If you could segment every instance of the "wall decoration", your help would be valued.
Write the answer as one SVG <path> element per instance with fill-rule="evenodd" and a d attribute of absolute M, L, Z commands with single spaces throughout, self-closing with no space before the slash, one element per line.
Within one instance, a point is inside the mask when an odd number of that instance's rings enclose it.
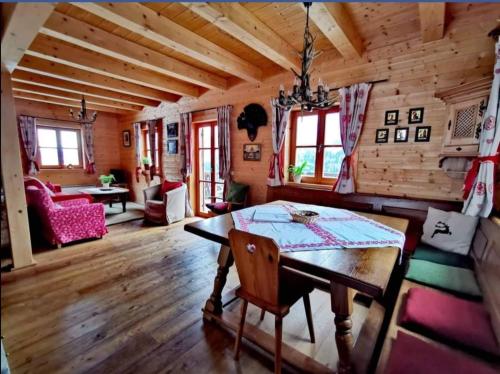
<path fill-rule="evenodd" d="M 389 134 L 389 130 L 387 129 L 377 129 L 376 132 L 376 137 L 375 142 L 378 143 L 388 143 Z"/>
<path fill-rule="evenodd" d="M 170 154 L 177 154 L 178 152 L 178 140 L 168 140 L 167 143 L 167 153 Z"/>
<path fill-rule="evenodd" d="M 430 140 L 431 130 L 431 126 L 418 126 L 417 128 L 416 126 L 415 138 L 415 142 L 429 142 Z"/>
<path fill-rule="evenodd" d="M 424 113 L 424 108 L 413 108 L 409 110 L 408 123 L 411 124 L 423 123 Z"/>
<path fill-rule="evenodd" d="M 167 124 L 167 138 L 177 138 L 178 136 L 178 124 L 177 122 L 175 123 L 171 123 Z"/>
<path fill-rule="evenodd" d="M 409 132 L 409 128 L 407 127 L 403 127 L 399 128 L 396 128 L 394 139 L 394 142 L 397 143 L 404 142 L 408 142 Z"/>
<path fill-rule="evenodd" d="M 399 110 L 390 110 L 385 112 L 385 118 L 384 125 L 396 125 L 398 124 L 399 116 Z"/>
<path fill-rule="evenodd" d="M 253 142 L 256 139 L 258 127 L 267 125 L 267 115 L 265 109 L 261 105 L 257 104 L 248 104 L 244 109 L 237 119 L 238 129 L 246 129 L 248 134 L 249 139 Z"/>
<path fill-rule="evenodd" d="M 122 132 L 122 142 L 124 147 L 130 147 L 131 145 L 131 132 L 128 130 L 126 130 Z"/>
<path fill-rule="evenodd" d="M 246 161 L 260 161 L 261 159 L 261 144 L 244 144 L 243 149 L 243 159 Z"/>

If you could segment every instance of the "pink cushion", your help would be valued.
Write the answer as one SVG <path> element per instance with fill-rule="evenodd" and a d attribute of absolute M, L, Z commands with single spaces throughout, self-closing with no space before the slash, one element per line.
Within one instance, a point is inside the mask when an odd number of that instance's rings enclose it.
<path fill-rule="evenodd" d="M 45 190 L 51 197 L 55 195 L 53 191 L 52 190 L 48 188 L 48 186 L 38 179 L 34 177 L 28 176 L 24 176 L 24 181 L 25 187 L 32 186 L 34 186 Z"/>
<path fill-rule="evenodd" d="M 411 288 L 407 294 L 406 301 L 401 311 L 400 324 L 405 326 L 421 328 L 436 337 L 495 354 L 498 350 L 497 342 L 490 321 L 489 315 L 481 303 L 461 299 L 432 289 L 420 288 Z"/>
<path fill-rule="evenodd" d="M 161 190 L 161 192 L 162 198 L 165 193 L 174 189 L 182 187 L 182 182 L 170 182 L 166 180 L 162 183 Z"/>
<path fill-rule="evenodd" d="M 466 355 L 460 352 L 435 346 L 419 339 L 399 331 L 396 340 L 393 344 L 392 348 L 385 372 L 385 374 L 429 374 L 433 373 L 474 374 L 492 374 L 498 372 L 491 367 L 481 361 L 473 359 Z"/>

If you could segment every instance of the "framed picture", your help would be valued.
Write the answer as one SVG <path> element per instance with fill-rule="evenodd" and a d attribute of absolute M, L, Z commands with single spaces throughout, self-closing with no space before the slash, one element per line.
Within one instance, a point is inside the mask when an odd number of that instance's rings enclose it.
<path fill-rule="evenodd" d="M 389 129 L 377 129 L 376 132 L 376 137 L 375 142 L 378 143 L 388 143 L 389 133 Z"/>
<path fill-rule="evenodd" d="M 167 124 L 167 138 L 177 138 L 178 136 L 178 123 L 171 123 Z"/>
<path fill-rule="evenodd" d="M 178 140 L 168 140 L 167 143 L 167 153 L 170 154 L 177 154 L 178 152 Z"/>
<path fill-rule="evenodd" d="M 399 118 L 399 110 L 390 110 L 385 112 L 385 118 L 384 125 L 397 125 Z"/>
<path fill-rule="evenodd" d="M 429 142 L 430 140 L 431 130 L 431 126 L 418 126 L 417 128 L 416 126 L 415 138 L 415 142 Z"/>
<path fill-rule="evenodd" d="M 409 110 L 409 112 L 408 123 L 411 124 L 423 123 L 424 113 L 424 108 L 413 108 Z"/>
<path fill-rule="evenodd" d="M 243 149 L 243 159 L 246 161 L 260 161 L 261 159 L 261 144 L 244 144 Z"/>
<path fill-rule="evenodd" d="M 396 128 L 394 139 L 394 142 L 397 143 L 404 142 L 408 142 L 409 130 L 409 128 L 407 127 L 403 127 L 399 128 Z"/>
<path fill-rule="evenodd" d="M 126 130 L 122 132 L 122 142 L 124 147 L 130 147 L 131 145 L 131 132 L 128 130 Z"/>

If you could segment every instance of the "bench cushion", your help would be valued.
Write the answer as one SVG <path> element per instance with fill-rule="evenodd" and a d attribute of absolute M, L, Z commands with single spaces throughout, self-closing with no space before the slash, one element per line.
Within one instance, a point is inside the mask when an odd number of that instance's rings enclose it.
<path fill-rule="evenodd" d="M 416 247 L 415 251 L 412 257 L 413 259 L 429 261 L 431 262 L 445 265 L 471 269 L 473 266 L 473 259 L 469 256 L 459 254 L 440 250 L 430 245 L 423 243 L 419 243 Z"/>
<path fill-rule="evenodd" d="M 443 340 L 496 355 L 498 351 L 497 341 L 492 329 L 489 314 L 481 303 L 462 299 L 432 289 L 422 288 L 411 288 L 406 295 L 406 299 L 400 315 L 400 325 L 426 333 L 431 337 Z"/>
<path fill-rule="evenodd" d="M 396 340 L 393 344 L 385 372 L 385 374 L 421 374 L 442 373 L 467 374 L 471 373 L 478 374 L 490 374 L 497 373 L 497 371 L 483 362 L 472 358 L 460 352 L 436 346 L 399 331 Z"/>
<path fill-rule="evenodd" d="M 430 262 L 430 261 L 411 259 L 406 278 L 414 281 L 457 294 L 461 296 L 480 299 L 482 297 L 480 289 L 472 270 Z"/>

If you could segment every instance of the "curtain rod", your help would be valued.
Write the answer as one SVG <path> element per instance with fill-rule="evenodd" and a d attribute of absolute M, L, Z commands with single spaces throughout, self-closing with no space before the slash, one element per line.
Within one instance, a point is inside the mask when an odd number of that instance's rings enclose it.
<path fill-rule="evenodd" d="M 37 119 L 43 119 L 52 121 L 56 121 L 74 123 L 80 124 L 83 122 L 79 122 L 74 120 L 66 120 L 54 118 L 50 118 L 46 117 L 36 116 L 24 114 L 20 114 L 19 116 L 35 117 Z"/>

